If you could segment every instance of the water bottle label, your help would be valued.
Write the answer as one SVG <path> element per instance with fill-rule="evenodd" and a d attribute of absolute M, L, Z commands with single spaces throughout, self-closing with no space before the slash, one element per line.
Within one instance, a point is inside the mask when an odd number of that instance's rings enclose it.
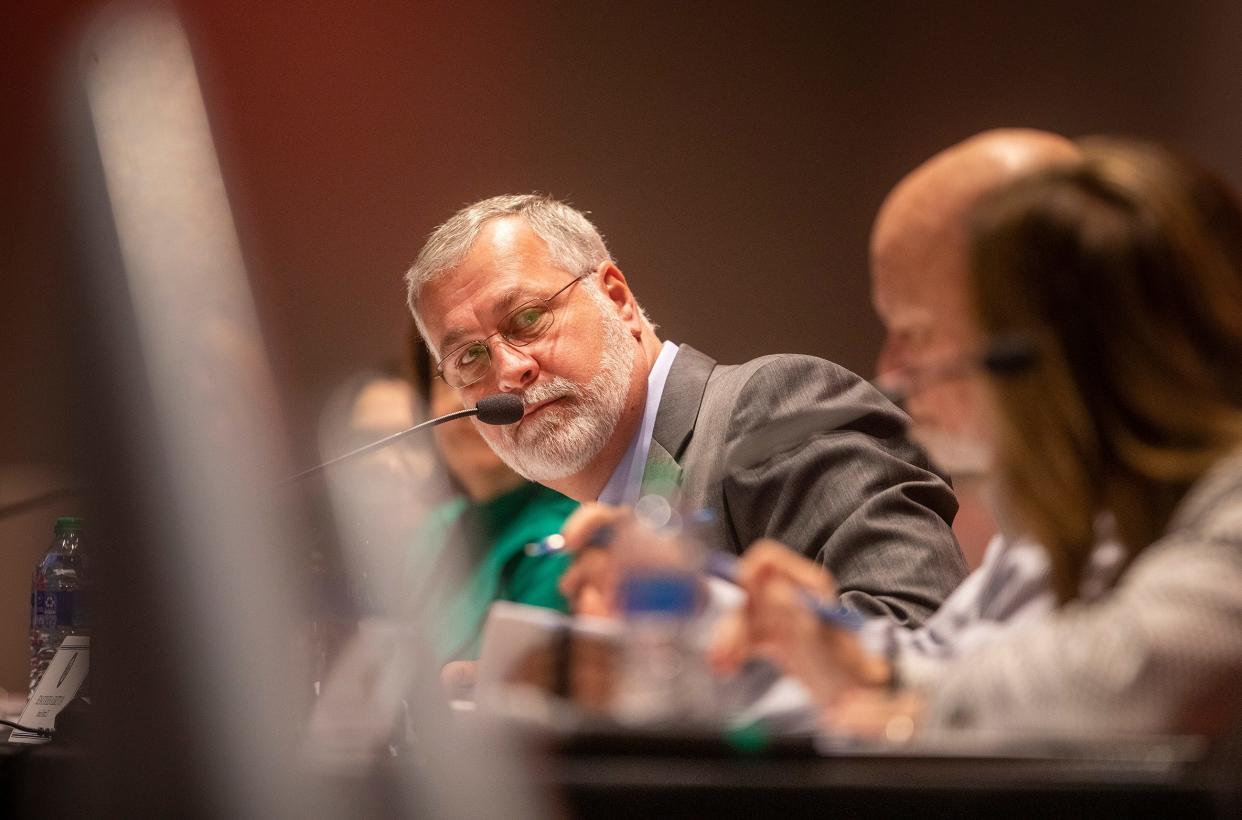
<path fill-rule="evenodd" d="M 34 618 L 36 628 L 48 632 L 61 628 L 80 627 L 84 625 L 85 608 L 77 605 L 79 595 L 75 591 L 35 591 Z"/>
<path fill-rule="evenodd" d="M 698 604 L 699 590 L 697 578 L 689 573 L 671 572 L 632 573 L 621 580 L 619 594 L 622 611 L 628 615 L 646 614 L 685 617 L 694 615 Z"/>

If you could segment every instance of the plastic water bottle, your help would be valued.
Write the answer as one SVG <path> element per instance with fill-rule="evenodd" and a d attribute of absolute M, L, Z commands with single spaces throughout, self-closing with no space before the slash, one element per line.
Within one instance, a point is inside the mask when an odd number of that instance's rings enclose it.
<path fill-rule="evenodd" d="M 681 527 L 676 511 L 668 510 L 669 515 L 644 516 L 642 506 L 650 497 L 635 507 L 639 520 L 655 519 L 640 527 L 634 542 L 616 544 L 621 575 L 618 596 L 625 627 L 619 674 L 613 700 L 613 713 L 618 721 L 629 725 L 650 727 L 700 723 L 713 717 L 715 706 L 715 683 L 705 661 L 700 632 L 699 613 L 703 605 L 702 546 Z M 658 499 L 650 503 L 657 507 L 662 500 Z M 670 515 L 676 526 L 669 526 Z"/>
<path fill-rule="evenodd" d="M 621 668 L 614 699 L 614 714 L 621 723 L 640 726 L 658 726 L 684 722 L 694 710 L 693 669 L 697 662 L 693 649 L 692 626 L 697 607 L 697 580 L 689 574 L 648 572 L 626 578 L 619 590 L 625 626 Z"/>
<path fill-rule="evenodd" d="M 52 545 L 35 568 L 32 584 L 31 606 L 29 694 L 32 694 L 64 638 L 70 635 L 86 635 L 90 633 L 88 604 L 86 600 L 91 581 L 91 568 L 81 540 L 82 518 L 62 517 L 56 520 Z"/>

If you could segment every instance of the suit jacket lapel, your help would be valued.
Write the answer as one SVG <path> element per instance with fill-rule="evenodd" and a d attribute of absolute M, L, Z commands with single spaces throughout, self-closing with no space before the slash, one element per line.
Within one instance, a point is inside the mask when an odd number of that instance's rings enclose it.
<path fill-rule="evenodd" d="M 661 399 L 654 428 L 651 453 L 655 453 L 658 445 L 663 451 L 665 457 L 670 458 L 676 463 L 681 457 L 694 429 L 709 377 L 716 364 L 711 358 L 687 345 L 681 345 L 669 372 Z M 652 455 L 648 456 L 648 466 L 652 465 Z"/>

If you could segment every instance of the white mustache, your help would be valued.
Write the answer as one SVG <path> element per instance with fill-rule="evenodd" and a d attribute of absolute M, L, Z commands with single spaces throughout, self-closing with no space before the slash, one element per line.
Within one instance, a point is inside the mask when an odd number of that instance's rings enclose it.
<path fill-rule="evenodd" d="M 536 385 L 526 390 L 516 394 L 526 407 L 546 401 L 572 395 L 578 395 L 580 387 L 565 377 L 557 376 L 542 384 Z"/>

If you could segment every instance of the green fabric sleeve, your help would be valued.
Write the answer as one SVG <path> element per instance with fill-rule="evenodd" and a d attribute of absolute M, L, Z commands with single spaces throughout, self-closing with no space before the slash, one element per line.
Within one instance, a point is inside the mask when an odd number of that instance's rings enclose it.
<path fill-rule="evenodd" d="M 459 505 L 430 518 L 431 531 L 421 534 L 422 545 L 417 551 L 422 558 L 440 551 L 429 546 L 435 541 L 461 555 L 464 573 L 452 573 L 465 582 L 455 584 L 450 577 L 437 586 L 433 578 L 434 600 L 429 608 L 433 643 L 440 661 L 477 658 L 482 627 L 490 604 L 499 599 L 567 612 L 568 605 L 558 588 L 559 579 L 571 561 L 568 555 L 528 556 L 524 550 L 526 544 L 560 531 L 565 520 L 577 507 L 578 503 L 540 485 L 528 484 L 481 505 Z"/>

